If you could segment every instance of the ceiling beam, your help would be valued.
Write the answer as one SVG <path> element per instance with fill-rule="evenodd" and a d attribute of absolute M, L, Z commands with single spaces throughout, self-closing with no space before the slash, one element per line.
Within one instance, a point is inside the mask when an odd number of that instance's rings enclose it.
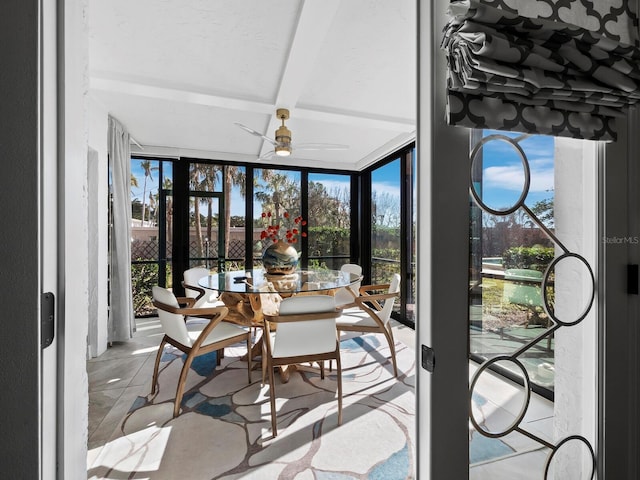
<path fill-rule="evenodd" d="M 270 136 L 280 124 L 279 120 L 275 116 L 275 109 L 283 105 L 245 99 L 226 97 L 188 89 L 153 85 L 134 80 L 109 78 L 93 72 L 90 77 L 90 89 L 94 90 L 145 97 L 170 101 L 223 108 L 233 110 L 264 114 L 273 116 L 273 120 L 265 134 Z M 332 124 L 351 125 L 375 129 L 388 129 L 404 132 L 415 129 L 415 118 L 401 118 L 377 115 L 370 115 L 359 112 L 330 110 L 312 106 L 300 106 L 295 109 L 295 117 L 327 122 Z"/>
<path fill-rule="evenodd" d="M 171 87 L 146 83 L 124 78 L 119 79 L 102 76 L 98 73 L 92 73 L 89 81 L 90 89 L 151 98 L 184 103 L 188 103 L 256 113 L 273 114 L 273 105 L 269 103 L 217 95 L 209 93 L 196 91 L 192 89 Z"/>
<path fill-rule="evenodd" d="M 296 105 L 301 94 L 302 88 L 307 84 L 307 79 L 315 65 L 315 61 L 320 51 L 342 0 L 329 0 L 317 1 L 307 0 L 302 4 L 296 28 L 290 47 L 288 56 L 275 100 L 276 108 L 288 108 L 292 115 L 297 115 Z M 274 132 L 282 123 L 273 110 L 272 115 L 266 132 Z M 274 148 L 270 143 L 263 141 L 260 157 Z"/>

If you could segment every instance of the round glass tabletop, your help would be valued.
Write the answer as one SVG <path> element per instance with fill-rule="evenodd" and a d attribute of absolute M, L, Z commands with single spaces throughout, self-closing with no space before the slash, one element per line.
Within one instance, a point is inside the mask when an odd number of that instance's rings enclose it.
<path fill-rule="evenodd" d="M 269 275 L 262 269 L 235 271 L 212 274 L 202 278 L 198 282 L 201 287 L 224 292 L 251 294 L 269 293 L 275 291 L 280 293 L 315 292 L 320 293 L 351 285 L 361 280 L 361 276 L 338 270 L 300 270 L 288 275 Z M 273 288 L 264 289 L 270 282 Z"/>

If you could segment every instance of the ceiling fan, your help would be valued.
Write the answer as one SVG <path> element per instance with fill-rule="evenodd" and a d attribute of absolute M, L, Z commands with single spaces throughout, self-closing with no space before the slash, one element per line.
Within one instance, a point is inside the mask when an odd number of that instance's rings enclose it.
<path fill-rule="evenodd" d="M 285 122 L 290 116 L 288 109 L 281 108 L 276 110 L 276 114 L 282 123 L 275 133 L 275 139 L 270 138 L 238 122 L 233 122 L 238 126 L 250 134 L 260 137 L 274 146 L 274 150 L 262 155 L 259 160 L 269 159 L 274 155 L 284 157 L 289 156 L 295 150 L 345 150 L 349 148 L 347 145 L 337 144 L 317 143 L 293 144 L 291 131 L 286 127 Z"/>

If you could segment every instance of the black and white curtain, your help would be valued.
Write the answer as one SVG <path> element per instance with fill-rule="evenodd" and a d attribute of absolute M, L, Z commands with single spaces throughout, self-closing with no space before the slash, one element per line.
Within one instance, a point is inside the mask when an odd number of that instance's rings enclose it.
<path fill-rule="evenodd" d="M 597 140 L 616 140 L 615 119 L 625 115 L 628 108 L 640 99 L 640 56 L 636 0 L 465 0 L 452 2 L 449 8 L 450 20 L 444 31 L 442 46 L 448 62 L 447 119 L 449 124 L 473 128 L 507 130 Z"/>

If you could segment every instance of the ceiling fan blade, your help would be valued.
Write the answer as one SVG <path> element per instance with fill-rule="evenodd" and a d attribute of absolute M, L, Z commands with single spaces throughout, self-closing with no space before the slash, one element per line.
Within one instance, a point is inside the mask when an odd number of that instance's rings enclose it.
<path fill-rule="evenodd" d="M 304 143 L 306 144 L 292 145 L 295 150 L 345 150 L 350 149 L 348 145 L 339 144 L 317 143 Z"/>
<path fill-rule="evenodd" d="M 278 142 L 262 134 L 257 131 L 250 128 L 238 122 L 233 123 L 247 132 L 253 135 L 258 136 L 262 138 L 277 147 L 278 143 Z"/>
<path fill-rule="evenodd" d="M 275 156 L 275 152 L 274 151 L 270 151 L 261 156 L 257 159 L 258 161 L 269 160 Z"/>

